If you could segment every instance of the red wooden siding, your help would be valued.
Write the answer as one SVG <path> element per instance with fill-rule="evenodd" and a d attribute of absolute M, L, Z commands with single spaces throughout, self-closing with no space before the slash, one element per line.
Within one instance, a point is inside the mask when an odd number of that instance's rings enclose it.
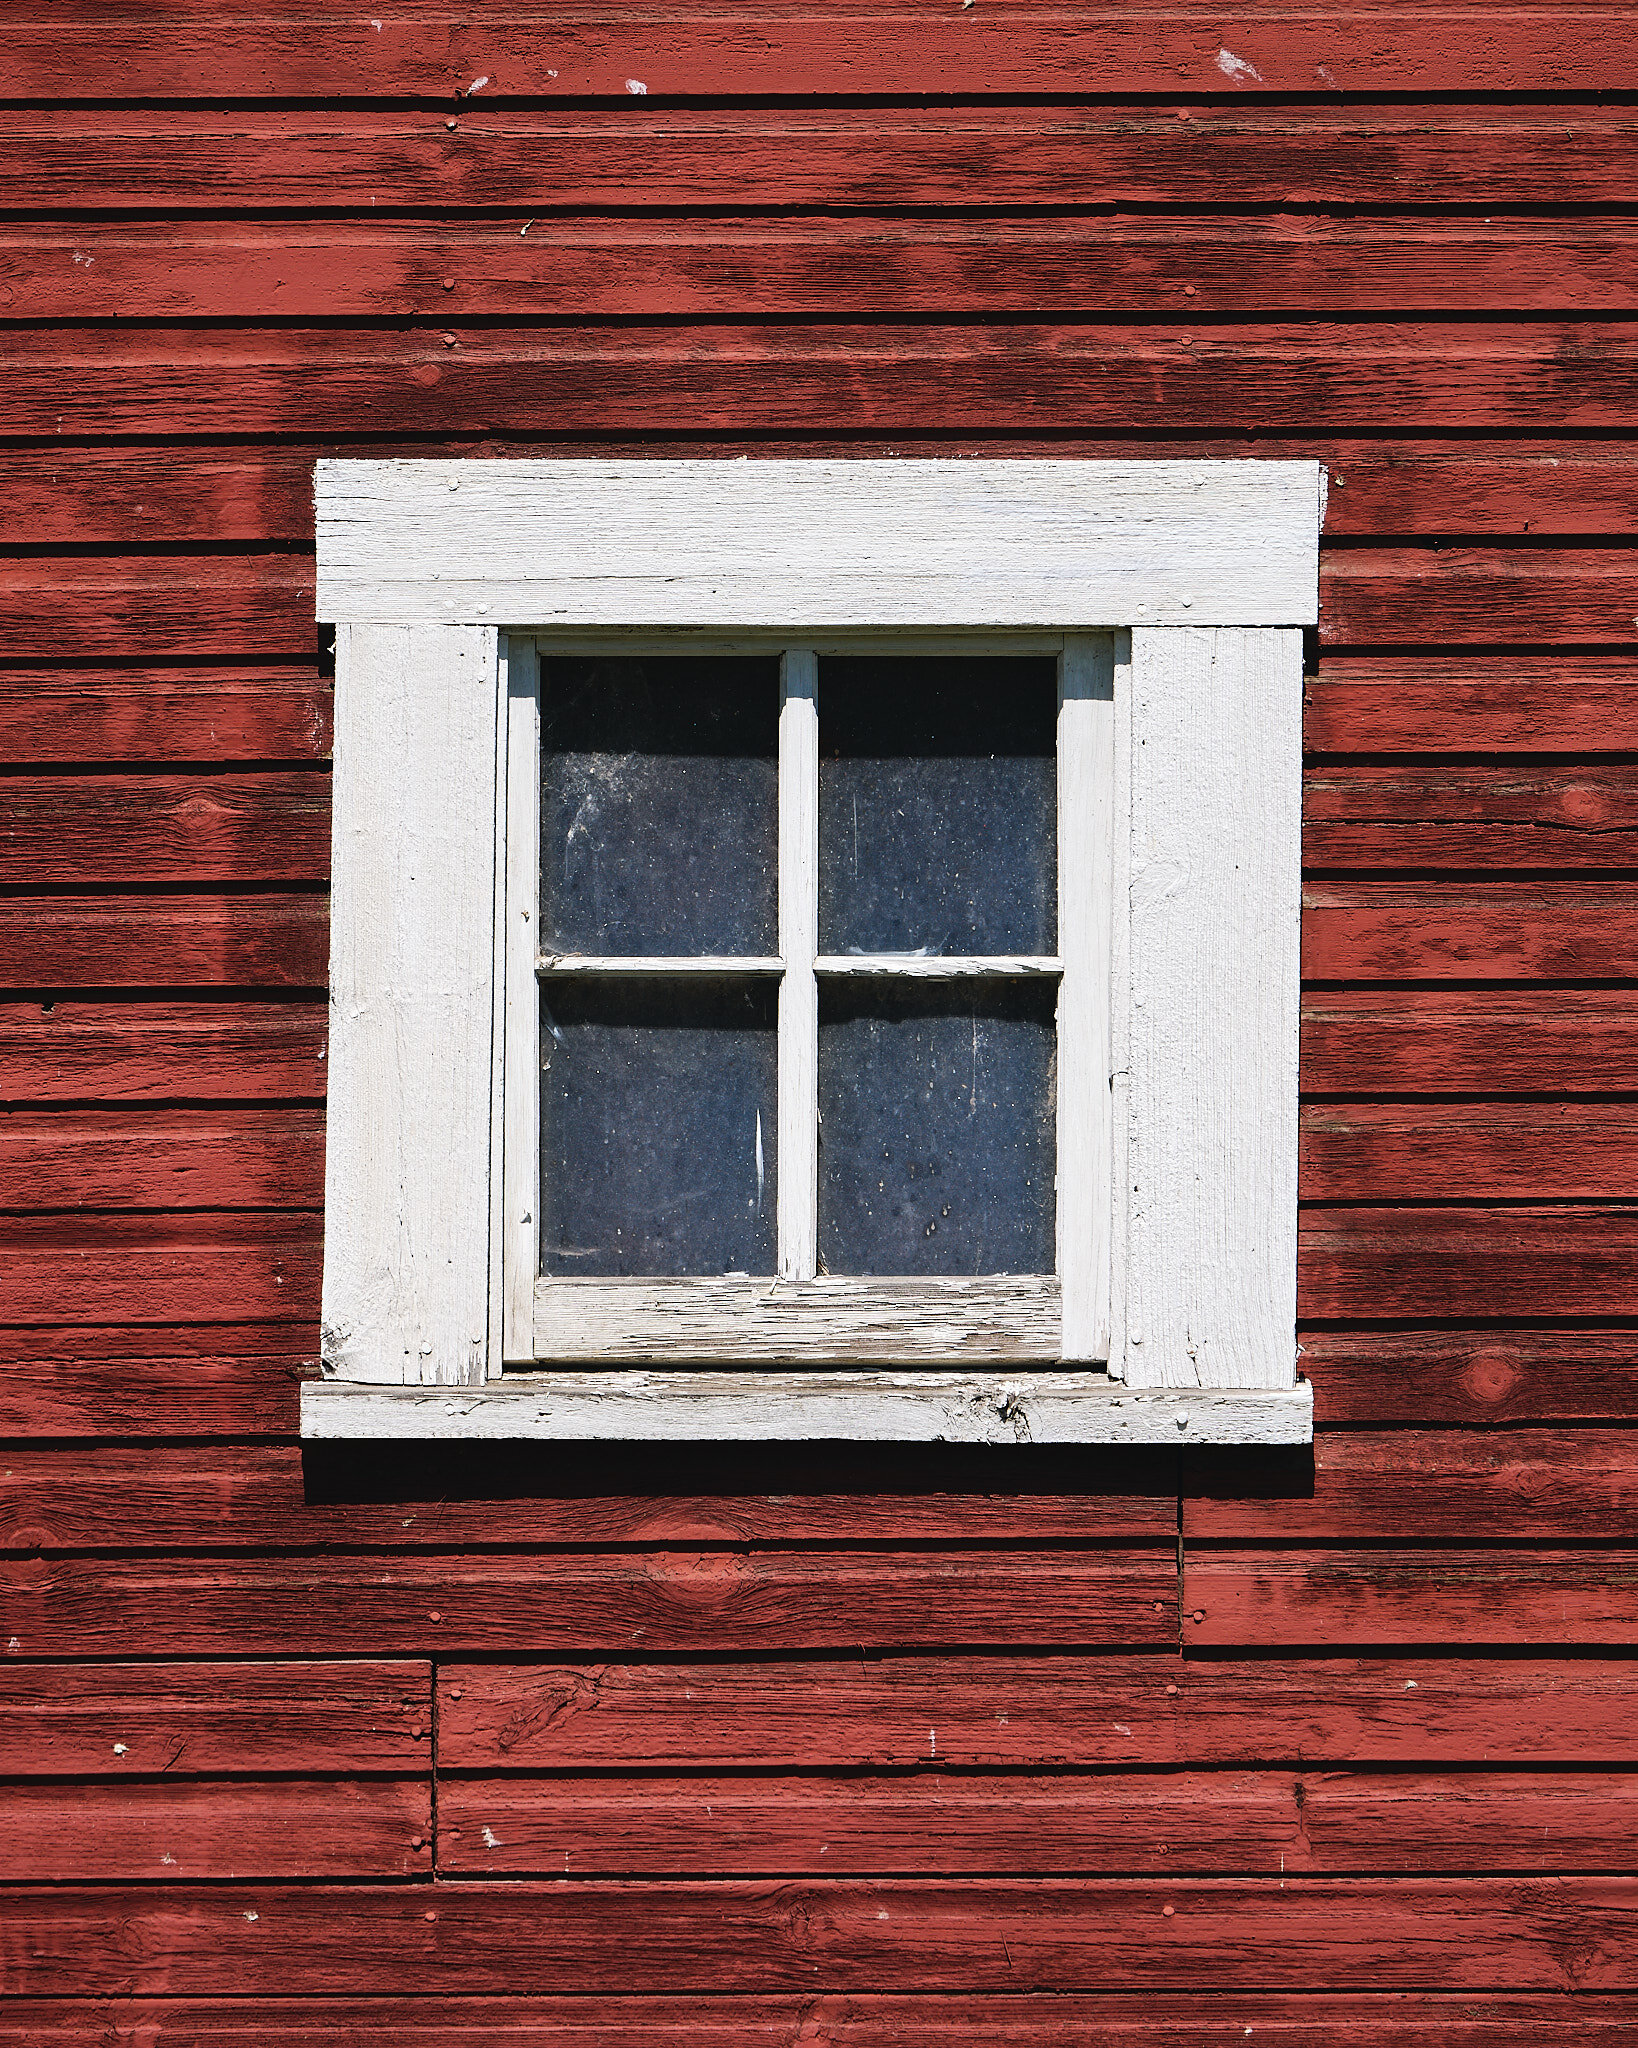
<path fill-rule="evenodd" d="M 1629 9 L 1600 5 L 1090 10 L 1009 1 L 456 14 L 422 0 L 384 18 L 180 0 L 12 23 L 0 168 L 0 1077 L 0 2048 L 265 2048 L 924 2048 L 1480 2048 L 1627 2043 L 1638 2026 L 1638 743 L 1638 70 Z M 1332 474 L 1307 730 L 1302 1317 L 1319 1427 L 1313 1458 L 882 1454 L 299 1453 L 295 1393 L 316 1352 L 321 1233 L 329 715 L 313 614 L 311 466 L 319 453 L 1304 453 Z"/>

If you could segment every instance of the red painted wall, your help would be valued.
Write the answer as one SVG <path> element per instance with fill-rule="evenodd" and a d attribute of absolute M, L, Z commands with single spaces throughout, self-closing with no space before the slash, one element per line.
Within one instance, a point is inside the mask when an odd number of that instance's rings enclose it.
<path fill-rule="evenodd" d="M 0 974 L 0 1844 L 0 2044 L 846 2048 L 1617 2042 L 1638 2029 L 1638 1438 L 1638 462 L 1638 70 L 1627 9 L 1571 3 L 1207 15 L 1013 3 L 630 9 L 455 20 L 421 0 L 379 23 L 293 6 L 275 21 L 181 0 L 163 21 L 135 8 L 7 27 L 0 151 Z M 921 1453 L 300 1457 L 295 1389 L 315 1353 L 323 1140 L 327 706 L 312 617 L 310 470 L 320 452 L 1209 452 L 1318 454 L 1333 473 L 1308 733 L 1303 1319 L 1319 1419 L 1314 1461 Z"/>

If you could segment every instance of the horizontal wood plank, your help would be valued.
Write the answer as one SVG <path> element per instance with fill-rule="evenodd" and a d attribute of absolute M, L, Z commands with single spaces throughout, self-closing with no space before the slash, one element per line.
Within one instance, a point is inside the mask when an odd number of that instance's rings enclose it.
<path fill-rule="evenodd" d="M 210 773 L 190 775 L 82 774 L 72 777 L 0 777 L 0 831 L 5 837 L 8 881 L 15 885 L 66 888 L 158 882 L 308 882 L 328 879 L 330 851 L 330 778 L 322 773 Z"/>
<path fill-rule="evenodd" d="M 1638 860 L 1638 771 L 1625 763 L 1568 767 L 1455 765 L 1440 763 L 1357 766 L 1330 763 L 1305 775 L 1303 853 L 1308 869 L 1575 869 L 1632 868 Z"/>
<path fill-rule="evenodd" d="M 224 1322 L 316 1323 L 319 1311 L 322 1221 L 316 1213 L 242 1212 L 181 1216 L 102 1215 L 0 1218 L 0 1325 L 77 1325 L 87 1323 L 174 1324 L 208 1314 Z"/>
<path fill-rule="evenodd" d="M 680 1490 L 675 1452 L 577 1450 L 572 1474 L 530 1449 L 516 1456 L 490 1446 L 466 1458 L 445 1449 L 374 1456 L 353 1446 L 329 1454 L 286 1447 L 142 1448 L 14 1449 L 0 1455 L 0 1548 L 105 1551 L 142 1547 L 285 1548 L 338 1543 L 394 1548 L 620 1544 L 728 1546 L 775 1543 L 1157 1542 L 1175 1530 L 1175 1458 L 1156 1455 L 1147 1474 L 1133 1471 L 1131 1453 L 1055 1459 L 1046 1490 L 1038 1473 L 1008 1475 L 983 1454 L 941 1453 L 943 1472 L 906 1474 L 903 1453 L 769 1452 L 758 1457 L 761 1491 L 750 1491 L 744 1455 L 690 1453 L 690 1487 Z"/>
<path fill-rule="evenodd" d="M 1522 1318 L 1541 1314 L 1549 1306 L 1558 1317 L 1614 1317 L 1638 1314 L 1638 1208 L 1407 1208 L 1363 1207 L 1305 1211 L 1299 1231 L 1299 1314 L 1308 1318 Z"/>
<path fill-rule="evenodd" d="M 472 1874 L 736 1876 L 798 1871 L 835 1876 L 891 1872 L 957 1875 L 1045 1872 L 1214 1872 L 1307 1868 L 1295 1782 L 1275 1772 L 1054 1777 L 951 1775 L 931 1770 L 909 1778 L 563 1777 L 445 1778 L 439 1783 L 439 1871 Z M 1621 1861 L 1606 1842 L 1605 1866 Z"/>
<path fill-rule="evenodd" d="M 735 1876 L 795 1872 L 818 1874 L 1234 1873 L 1631 1870 L 1638 1805 L 1638 1774 L 1591 1771 L 1540 1773 L 1239 1772 L 1028 1776 L 948 1773 L 927 1769 L 898 1777 L 445 1777 L 439 1788 L 439 1870 L 478 1874 Z"/>
<path fill-rule="evenodd" d="M 1234 50 L 1221 43 L 1217 17 L 1184 7 L 1137 9 L 1105 20 L 1050 6 L 1028 16 L 899 15 L 878 7 L 733 10 L 706 17 L 678 8 L 498 14 L 452 23 L 436 13 L 412 8 L 377 31 L 364 19 L 316 43 L 299 8 L 281 20 L 230 12 L 217 2 L 156 23 L 135 16 L 94 23 L 81 15 L 20 29 L 12 57 L 18 99 L 149 100 L 433 98 L 444 101 L 475 88 L 544 99 L 658 97 L 1082 95 L 1091 79 L 1103 94 L 1555 93 L 1631 91 L 1638 83 L 1621 9 L 1605 4 L 1579 7 L 1569 38 L 1554 4 L 1497 9 L 1468 4 L 1383 16 L 1349 7 L 1276 11 L 1262 6 L 1236 17 Z"/>
<path fill-rule="evenodd" d="M 1321 639 L 1326 644 L 1367 646 L 1397 642 L 1534 644 L 1564 642 L 1632 644 L 1638 637 L 1638 558 L 1621 549 L 1523 548 L 1513 550 L 1470 548 L 1439 549 L 1363 548 L 1332 555 L 1322 579 Z"/>
<path fill-rule="evenodd" d="M 0 1439 L 293 1436 L 297 1424 L 299 1383 L 318 1374 L 318 1328 L 287 1324 L 153 1328 L 128 1324 L 100 1328 L 82 1323 L 70 1330 L 0 1329 Z"/>
<path fill-rule="evenodd" d="M 1626 1646 L 1638 1627 L 1638 1551 L 1595 1550 L 1492 1550 L 1196 1551 L 1186 1557 L 1183 1586 L 1184 1646 L 1513 1645 Z"/>
<path fill-rule="evenodd" d="M 1520 1093 L 1586 1094 L 1627 1092 L 1638 1069 L 1638 996 L 1623 989 L 1402 989 L 1309 991 L 1302 1009 L 1302 1081 L 1305 1092 L 1337 1096 Z"/>
<path fill-rule="evenodd" d="M 1638 1879 L 1322 1878 L 1257 1879 L 808 1880 L 514 1885 L 301 1887 L 247 1886 L 16 1890 L 7 1899 L 11 1995 L 183 1993 L 496 1995 L 557 1989 L 571 1975 L 578 1992 L 916 1988 L 923 1991 L 1075 1989 L 1170 1991 L 1209 1984 L 1248 1991 L 1368 1982 L 1375 1989 L 1631 1991 L 1637 1970 L 1629 1937 Z"/>
<path fill-rule="evenodd" d="M 588 222 L 549 216 L 531 222 L 377 225 L 373 223 L 91 224 L 0 230 L 0 317 L 24 308 L 30 320 L 322 320 L 588 318 L 950 312 L 1251 313 L 1638 311 L 1638 228 L 1616 221 L 1320 219 L 1297 215 L 1268 220 L 1062 219 Z"/>
<path fill-rule="evenodd" d="M 0 1208 L 13 1210 L 320 1209 L 323 1201 L 324 1111 L 283 1105 L 274 1108 L 13 1110 L 0 1119 Z"/>
<path fill-rule="evenodd" d="M 46 623 L 66 612 L 75 616 L 77 651 L 86 656 L 146 662 L 214 657 L 231 661 L 250 656 L 311 659 L 315 645 L 314 576 L 311 556 L 284 554 L 197 556 L 165 554 L 145 557 L 68 556 L 0 559 L 0 629 L 12 647 L 35 641 Z"/>
<path fill-rule="evenodd" d="M 1630 1539 L 1638 1512 L 1638 1430 L 1323 1431 L 1314 1444 L 1311 1488 L 1266 1466 L 1259 1476 L 1250 1460 L 1191 1459 L 1184 1467 L 1182 1512 L 1185 1541 L 1230 1539 L 1260 1542 L 1381 1541 L 1406 1545 L 1419 1542 L 1622 1542 Z"/>
<path fill-rule="evenodd" d="M 1380 541 L 1385 537 L 1431 534 L 1545 536 L 1624 535 L 1632 530 L 1638 469 L 1624 454 L 1559 439 L 1524 448 L 1503 446 L 1450 450 L 1431 445 L 1424 439 L 1398 447 L 1331 442 L 1326 534 Z M 1461 666 L 1461 658 L 1442 657 L 1436 672 L 1448 675 Z"/>
<path fill-rule="evenodd" d="M 438 1765 L 441 1772 L 593 1771 L 776 1768 L 1034 1767 L 1194 1766 L 1256 1763 L 1466 1764 L 1629 1763 L 1638 1760 L 1638 1669 L 1629 1660 L 1453 1660 L 1438 1658 L 1205 1661 L 1103 1656 L 960 1660 L 935 1656 L 766 1663 L 543 1665 L 444 1663 L 438 1668 Z"/>
<path fill-rule="evenodd" d="M 1387 1103 L 1358 1101 L 1306 1105 L 1301 1122 L 1301 1193 L 1309 1201 L 1574 1200 L 1638 1198 L 1638 1103 Z"/>
<path fill-rule="evenodd" d="M 1563 766 L 1475 766 L 1462 761 L 1347 765 L 1337 762 L 1309 770 L 1302 780 L 1302 814 L 1309 825 L 1475 825 L 1541 825 L 1565 832 L 1625 831 L 1638 822 L 1638 769 L 1626 762 Z"/>
<path fill-rule="evenodd" d="M 323 1779 L 147 1781 L 125 1784 L 17 1784 L 0 1787 L 0 1819 L 14 1864 L 36 1882 L 343 1877 L 423 1877 L 431 1872 L 430 1785 L 426 1779 Z"/>
<path fill-rule="evenodd" d="M 329 943 L 328 902 L 319 894 L 272 893 L 235 895 L 49 897 L 12 899 L 7 908 L 7 944 L 0 962 L 0 986 L 32 990 L 201 988 L 320 988 L 326 983 Z"/>
<path fill-rule="evenodd" d="M 167 1778 L 312 1772 L 318 1759 L 334 1773 L 424 1774 L 431 1748 L 431 1667 L 424 1662 L 343 1662 L 78 1665 L 8 1663 L 0 1668 L 0 1769 L 8 1778 Z"/>
<path fill-rule="evenodd" d="M 1326 982 L 1419 980 L 1520 981 L 1627 979 L 1638 977 L 1638 889 L 1626 881 L 1580 882 L 1554 878 L 1526 883 L 1492 881 L 1311 883 L 1305 890 L 1303 904 L 1303 972 L 1307 979 Z"/>
<path fill-rule="evenodd" d="M 225 1558 L 209 1563 L 33 1560 L 0 1566 L 0 1594 L 19 1656 L 149 1656 L 345 1654 L 364 1643 L 378 1656 L 565 1652 L 596 1645 L 664 1651 L 955 1643 L 1176 1644 L 1176 1546 L 1148 1551 L 911 1552 L 544 1554 L 463 1558 L 432 1555 Z"/>
<path fill-rule="evenodd" d="M 1431 1870 L 1627 1870 L 1633 1862 L 1634 1821 L 1638 1818 L 1638 1775 L 1577 1770 L 1551 1773 L 1401 1774 L 1328 1773 L 1306 1775 L 1302 1781 L 1300 1867 L 1316 1870 L 1426 1871 Z"/>
<path fill-rule="evenodd" d="M 313 1000 L 276 1003 L 0 1002 L 0 1085 L 8 1102 L 141 1102 L 240 1099 L 322 1099 L 326 1081 L 326 1016 L 322 1003 Z"/>
<path fill-rule="evenodd" d="M 1628 1330 L 1569 1330 L 1538 1326 L 1509 1329 L 1395 1330 L 1368 1333 L 1310 1330 L 1303 1333 L 1301 1367 L 1315 1385 L 1316 1410 L 1322 1421 L 1368 1423 L 1455 1423 L 1477 1428 L 1500 1422 L 1638 1421 L 1638 1333 Z"/>
<path fill-rule="evenodd" d="M 1237 206 L 1403 206 L 1407 194 L 1436 193 L 1451 206 L 1629 206 L 1638 169 L 1638 123 L 1620 106 L 1453 103 L 1269 105 L 1242 93 L 1232 101 L 1130 106 L 848 107 L 831 96 L 834 79 L 802 110 L 646 106 L 632 94 L 616 116 L 601 108 L 530 109 L 469 98 L 450 114 L 443 103 L 421 108 L 119 108 L 16 109 L 0 159 L 0 205 L 24 213 L 139 209 L 170 215 L 315 205 L 368 214 L 387 191 L 402 209 L 513 208 L 515 233 L 529 217 L 582 208 L 902 208 L 908 194 L 925 207 L 1025 208 L 1066 203 Z"/>
<path fill-rule="evenodd" d="M 1483 753 L 1585 756 L 1638 751 L 1638 668 L 1627 656 L 1567 655 L 1485 656 L 1439 649 L 1406 656 L 1328 654 L 1321 675 L 1305 681 L 1305 746 L 1312 752 L 1326 755 Z"/>
<path fill-rule="evenodd" d="M 0 453 L 0 541 L 26 551 L 55 543 L 103 538 L 128 546 L 173 548 L 188 541 L 219 547 L 226 543 L 311 541 L 313 530 L 312 455 L 302 448 L 247 448 L 192 449 L 184 462 L 166 447 L 58 448 Z M 217 678 L 183 669 L 119 674 L 78 674 L 57 679 L 71 705 L 80 692 L 174 690 L 173 715 L 182 715 L 194 689 L 316 689 L 309 648 L 307 667 L 248 669 Z M 144 750 L 141 723 L 133 717 L 119 736 L 140 748 L 134 758 L 154 758 L 152 733 Z M 214 758 L 271 758 L 278 750 L 250 744 Z M 11 713 L 26 728 L 27 697 Z M 297 745 L 291 758 L 308 758 L 313 748 Z M 325 690 L 323 723 L 327 737 L 330 711 Z M 120 754 L 87 752 L 86 758 L 120 758 Z"/>
<path fill-rule="evenodd" d="M 0 673 L 0 759 L 16 764 L 268 760 L 320 760 L 329 756 L 332 695 L 312 667 L 206 672 L 111 668 L 90 672 Z M 60 503 L 65 480 L 55 479 L 59 501 L 48 515 L 6 478 L 7 463 L 0 457 L 0 490 L 16 522 L 15 534 L 37 544 L 56 525 L 65 539 L 106 531 L 115 523 L 107 508 L 108 477 L 125 458 L 98 463 L 92 451 L 76 451 L 90 473 L 77 479 L 85 493 L 101 492 L 102 513 L 76 519 L 77 506 Z M 216 537 L 224 515 L 211 498 L 208 461 L 179 464 L 166 462 L 170 491 L 156 516 L 171 529 L 168 537 Z M 256 510 L 245 518 L 261 537 L 284 524 L 256 490 Z M 243 465 L 237 475 L 260 481 L 264 466 Z M 175 505 L 186 497 L 189 511 L 179 521 Z"/>
<path fill-rule="evenodd" d="M 120 325 L 64 330 L 48 342 L 29 330 L 0 330 L 0 384 L 12 434 L 54 438 L 67 407 L 80 437 L 367 435 L 388 421 L 396 437 L 697 434 L 969 434 L 1222 436 L 1417 433 L 1436 420 L 1440 432 L 1539 433 L 1545 417 L 1583 434 L 1625 429 L 1638 346 L 1628 323 L 1586 316 L 1567 321 L 1304 322 L 1152 325 L 875 322 L 566 326 L 460 324 L 399 332 L 355 327 L 199 329 L 141 335 Z M 191 600 L 197 639 L 205 574 L 176 557 L 167 596 L 89 565 L 9 566 L 0 578 L 0 619 L 21 624 L 94 592 L 109 625 L 183 637 Z M 210 629 L 209 652 L 307 653 L 313 640 L 285 641 L 312 612 L 299 560 L 275 556 L 254 584 L 244 557 L 240 598 Z M 1586 576 L 1538 574 L 1541 638 L 1567 617 L 1620 623 L 1613 609 L 1634 572 L 1589 562 Z M 1423 564 L 1403 564 L 1400 593 L 1460 637 L 1490 639 L 1481 610 L 1502 588 L 1484 574 L 1470 591 L 1452 567 L 1444 605 Z M 1382 622 L 1389 645 L 1428 639 L 1398 617 Z M 1368 622 L 1357 608 L 1340 635 L 1356 643 Z M 1349 587 L 1369 592 L 1369 574 L 1357 569 Z"/>
<path fill-rule="evenodd" d="M 899 2048 L 908 2038 L 946 2048 L 1028 2048 L 1066 2029 L 1086 2048 L 1244 2048 L 1245 2026 L 1286 2048 L 1510 2048 L 1523 2037 L 1559 2048 L 1624 2048 L 1632 2030 L 1629 2000 L 1359 1991 L 1351 1994 L 1169 1992 L 1161 2004 L 1145 1993 L 967 1994 L 955 2000 L 891 1994 L 799 1994 L 487 1997 L 473 2001 L 383 1997 L 204 1999 L 158 1996 L 98 2001 L 96 2024 L 132 2030 L 141 2025 L 155 2048 L 371 2048 L 390 2043 L 416 2048 L 571 2048 L 656 2048 L 683 2035 L 701 2048 L 792 2048 L 802 2040 L 837 2048 Z M 83 2048 L 88 2008 L 83 2002 L 26 1998 L 0 2006 L 0 2041 L 7 2048 Z"/>

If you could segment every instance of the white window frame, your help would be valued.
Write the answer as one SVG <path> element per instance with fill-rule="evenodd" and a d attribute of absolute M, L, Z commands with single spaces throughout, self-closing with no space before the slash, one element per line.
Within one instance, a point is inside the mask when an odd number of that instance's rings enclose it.
<path fill-rule="evenodd" d="M 501 655 L 507 678 L 506 1032 L 503 1061 L 502 1346 L 507 1368 L 687 1362 L 726 1366 L 1099 1363 L 1109 1358 L 1109 1239 L 1113 1189 L 1109 1025 L 1114 636 L 840 637 L 791 648 L 783 637 L 592 639 L 508 633 Z M 778 655 L 778 953 L 758 962 L 539 955 L 540 668 L 543 658 L 616 649 L 628 652 Z M 647 972 L 720 974 L 760 972 L 778 981 L 777 1276 L 633 1279 L 539 1277 L 539 981 Z M 874 652 L 1051 654 L 1057 665 L 1058 950 L 1051 956 L 830 956 L 819 951 L 818 870 L 819 729 L 825 660 L 866 647 Z M 821 1275 L 818 1269 L 818 1117 L 819 987 L 863 975 L 878 981 L 1050 978 L 1057 986 L 1058 1056 L 1056 1254 L 1051 1273 L 908 1278 Z"/>
<path fill-rule="evenodd" d="M 325 1380 L 303 1388 L 302 1433 L 323 1437 L 848 1438 L 1006 1442 L 1304 1442 L 1312 1431 L 1309 1389 L 1294 1373 L 1302 627 L 1315 622 L 1323 472 L 1294 461 L 328 461 L 318 465 L 318 612 L 337 632 L 330 1074 L 324 1287 Z M 1059 1275 L 983 1281 L 822 1280 L 813 1273 L 817 1122 L 799 1116 L 817 1059 L 814 668 L 827 649 L 987 643 L 1052 649 L 1060 659 L 1060 1040 Z M 607 643 L 682 649 L 786 648 L 781 719 L 779 1278 L 759 1281 L 540 1281 L 533 1229 L 538 1153 L 538 648 Z"/>

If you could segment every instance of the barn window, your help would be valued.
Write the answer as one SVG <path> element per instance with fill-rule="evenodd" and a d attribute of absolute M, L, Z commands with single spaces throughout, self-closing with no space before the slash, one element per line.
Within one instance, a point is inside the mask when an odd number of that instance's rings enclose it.
<path fill-rule="evenodd" d="M 591 643 L 508 635 L 509 758 L 520 763 L 507 813 L 509 984 L 503 1232 L 507 1364 L 686 1361 L 1101 1361 L 1107 1357 L 1111 1172 L 1108 1022 L 1114 651 L 1111 635 L 918 639 L 907 652 L 869 634 L 805 646 L 728 640 L 712 653 L 666 641 Z"/>
<path fill-rule="evenodd" d="M 1309 1431 L 1307 1389 L 1295 1377 L 1295 1156 L 1301 629 L 1315 614 L 1319 475 L 1312 464 L 1028 462 L 324 463 L 319 474 L 320 612 L 337 623 L 337 739 L 324 1381 L 303 1397 L 309 1434 L 928 1437 L 1031 1441 L 1297 1441 Z"/>

